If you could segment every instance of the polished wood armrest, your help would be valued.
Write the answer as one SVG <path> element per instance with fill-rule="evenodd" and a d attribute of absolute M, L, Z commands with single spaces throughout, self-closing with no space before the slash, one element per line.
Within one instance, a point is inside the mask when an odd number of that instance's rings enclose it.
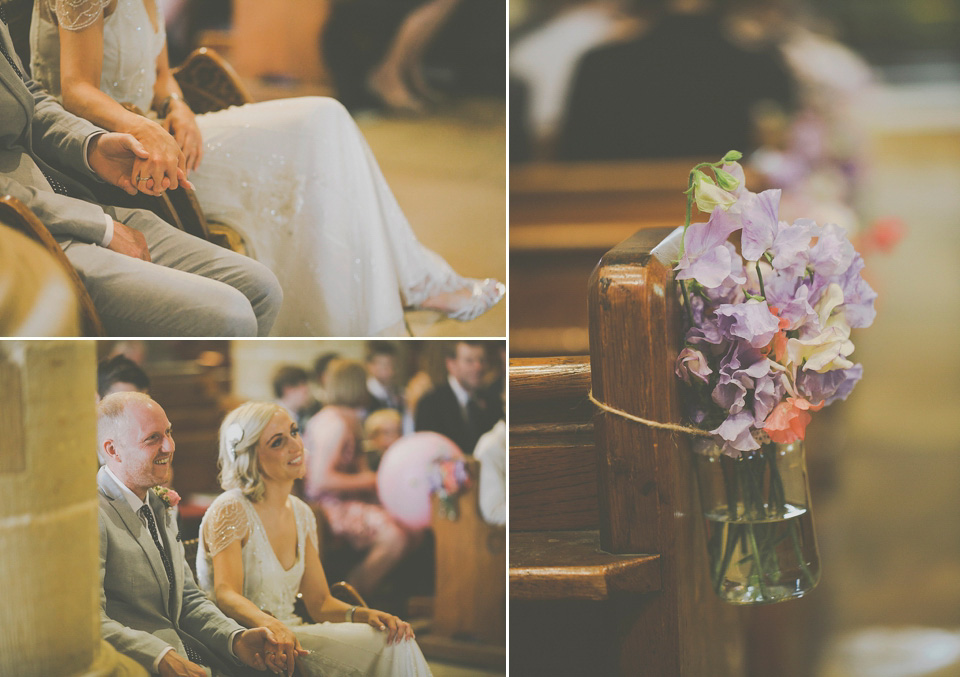
<path fill-rule="evenodd" d="M 91 298 L 77 273 L 59 245 L 46 227 L 28 207 L 15 197 L 6 194 L 0 198 L 0 221 L 10 226 L 41 244 L 62 267 L 74 288 L 81 311 L 84 333 L 91 336 L 105 336 L 105 331 Z"/>
<path fill-rule="evenodd" d="M 202 47 L 193 51 L 182 64 L 173 70 L 174 76 L 183 93 L 185 101 L 196 114 L 200 114 L 223 109 L 235 105 L 250 103 L 254 100 L 234 70 L 225 59 L 209 48 Z"/>

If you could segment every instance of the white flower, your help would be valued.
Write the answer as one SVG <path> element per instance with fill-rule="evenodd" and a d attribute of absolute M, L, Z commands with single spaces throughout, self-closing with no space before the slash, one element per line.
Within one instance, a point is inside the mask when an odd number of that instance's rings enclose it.
<path fill-rule="evenodd" d="M 819 335 L 806 339 L 790 338 L 787 343 L 787 365 L 802 366 L 804 370 L 822 373 L 836 369 L 846 369 L 852 367 L 853 363 L 845 358 L 854 351 L 854 344 L 849 340 L 850 328 L 846 321 L 844 310 L 840 307 L 843 303 L 843 290 L 837 283 L 831 283 L 814 308 L 819 315 L 821 331 Z"/>

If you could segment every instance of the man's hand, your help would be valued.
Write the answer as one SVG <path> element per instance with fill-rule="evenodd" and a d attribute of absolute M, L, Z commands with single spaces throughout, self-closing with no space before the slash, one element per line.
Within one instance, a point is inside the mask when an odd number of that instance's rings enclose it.
<path fill-rule="evenodd" d="M 158 665 L 159 674 L 163 677 L 206 677 L 207 673 L 202 667 L 193 663 L 177 654 L 175 650 L 171 650 L 166 653 L 160 661 Z"/>
<path fill-rule="evenodd" d="M 140 232 L 121 223 L 114 220 L 114 231 L 113 238 L 107 248 L 122 254 L 143 260 L 147 262 L 151 261 L 150 253 L 144 235 Z"/>
<path fill-rule="evenodd" d="M 129 134 L 109 132 L 92 137 L 87 149 L 87 160 L 94 172 L 105 181 L 122 189 L 130 195 L 135 195 L 138 191 L 152 195 L 158 195 L 169 186 L 176 187 L 174 180 L 192 187 L 183 170 L 175 161 L 172 165 L 173 179 L 159 174 L 160 181 L 155 183 L 152 172 L 156 170 L 156 163 L 151 161 L 151 155 L 140 141 Z M 159 128 L 161 133 L 166 134 L 156 123 L 151 123 Z"/>
<path fill-rule="evenodd" d="M 305 650 L 297 648 L 287 641 L 281 642 L 270 629 L 263 626 L 246 630 L 236 636 L 233 648 L 234 652 L 243 663 L 259 670 L 267 669 L 276 674 L 286 673 L 288 677 L 292 676 L 295 663 L 295 658 L 310 653 Z"/>

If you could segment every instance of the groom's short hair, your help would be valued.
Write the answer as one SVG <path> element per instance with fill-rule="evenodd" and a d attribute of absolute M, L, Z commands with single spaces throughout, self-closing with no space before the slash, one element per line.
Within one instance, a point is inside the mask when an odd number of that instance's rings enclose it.
<path fill-rule="evenodd" d="M 137 403 L 144 404 L 157 404 L 150 396 L 140 392 L 131 391 L 127 392 L 119 392 L 108 395 L 97 404 L 97 454 L 101 465 L 105 464 L 107 459 L 103 455 L 102 446 L 105 439 L 114 439 L 120 432 L 123 426 L 128 420 L 128 409 L 130 405 Z"/>

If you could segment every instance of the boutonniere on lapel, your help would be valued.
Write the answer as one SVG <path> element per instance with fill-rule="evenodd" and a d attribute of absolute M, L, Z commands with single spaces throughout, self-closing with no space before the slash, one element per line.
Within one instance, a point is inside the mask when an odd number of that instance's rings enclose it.
<path fill-rule="evenodd" d="M 167 508 L 173 508 L 177 506 L 181 499 L 178 493 L 172 489 L 161 486 L 155 486 L 153 489 L 154 493 L 163 501 Z"/>

